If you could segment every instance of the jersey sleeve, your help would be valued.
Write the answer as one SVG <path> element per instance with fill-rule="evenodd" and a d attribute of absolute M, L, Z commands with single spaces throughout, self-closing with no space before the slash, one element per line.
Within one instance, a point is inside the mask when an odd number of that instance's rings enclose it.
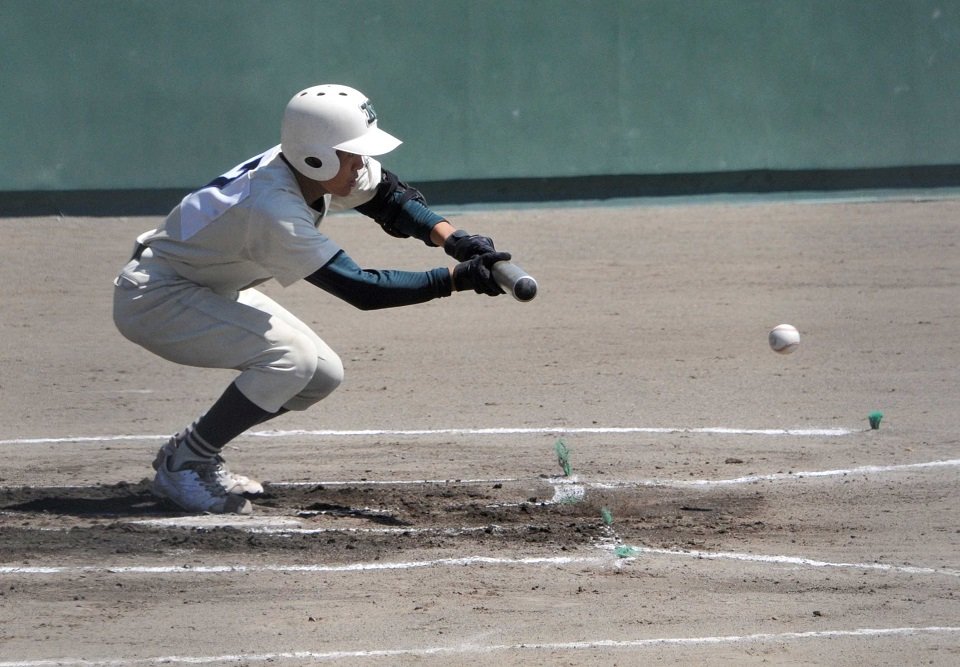
<path fill-rule="evenodd" d="M 248 242 L 244 244 L 250 254 L 250 260 L 260 265 L 282 285 L 286 287 L 307 276 L 326 264 L 341 250 L 338 244 L 317 229 L 315 219 L 305 206 L 292 197 L 290 202 L 274 204 L 269 212 L 256 208 L 250 211 L 251 217 L 247 225 Z"/>

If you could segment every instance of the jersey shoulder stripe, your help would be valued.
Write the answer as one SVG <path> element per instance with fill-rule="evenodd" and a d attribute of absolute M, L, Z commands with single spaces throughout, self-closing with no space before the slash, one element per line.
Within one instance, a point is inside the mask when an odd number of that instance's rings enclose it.
<path fill-rule="evenodd" d="M 251 180 L 257 170 L 270 163 L 279 152 L 279 145 L 239 165 L 183 198 L 180 204 L 180 222 L 176 240 L 186 241 L 208 225 L 245 200 L 250 194 Z"/>

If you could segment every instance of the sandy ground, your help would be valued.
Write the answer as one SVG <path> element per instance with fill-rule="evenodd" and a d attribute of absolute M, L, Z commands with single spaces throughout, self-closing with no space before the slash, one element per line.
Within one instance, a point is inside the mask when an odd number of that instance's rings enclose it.
<path fill-rule="evenodd" d="M 957 419 L 960 414 L 960 199 L 931 201 L 712 203 L 462 211 L 456 223 L 491 235 L 539 280 L 540 294 L 530 304 L 465 294 L 411 308 L 362 314 L 306 284 L 265 290 L 311 323 L 343 358 L 348 379 L 335 394 L 309 412 L 287 415 L 232 443 L 226 453 L 232 468 L 268 482 L 252 518 L 192 517 L 170 510 L 149 495 L 150 461 L 165 437 L 196 418 L 230 381 L 232 373 L 178 367 L 141 351 L 114 331 L 110 314 L 111 281 L 138 233 L 158 223 L 157 218 L 0 220 L 4 306 L 0 326 L 0 666 L 169 664 L 550 665 L 718 664 L 949 665 L 960 663 L 960 548 Z M 392 239 L 357 215 L 341 215 L 323 224 L 363 266 L 425 269 L 447 262 L 438 250 Z M 789 357 L 770 352 L 765 334 L 782 321 L 801 329 L 801 349 Z M 559 440 L 569 449 L 570 474 L 565 477 L 554 450 Z M 880 429 L 869 429 L 867 415 L 884 413 Z"/>

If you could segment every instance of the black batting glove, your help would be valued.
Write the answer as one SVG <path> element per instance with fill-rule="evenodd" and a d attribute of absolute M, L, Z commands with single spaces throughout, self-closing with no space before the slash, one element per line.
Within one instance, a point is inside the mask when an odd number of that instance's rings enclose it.
<path fill-rule="evenodd" d="M 478 235 L 472 235 L 464 230 L 457 230 L 447 237 L 444 243 L 444 249 L 447 254 L 455 259 L 459 262 L 464 262 L 479 255 L 496 252 L 492 238 Z"/>
<path fill-rule="evenodd" d="M 457 291 L 473 290 L 479 294 L 495 296 L 505 293 L 496 282 L 491 269 L 496 262 L 511 260 L 511 254 L 504 252 L 491 252 L 476 256 L 455 266 L 453 272 L 453 287 Z"/>

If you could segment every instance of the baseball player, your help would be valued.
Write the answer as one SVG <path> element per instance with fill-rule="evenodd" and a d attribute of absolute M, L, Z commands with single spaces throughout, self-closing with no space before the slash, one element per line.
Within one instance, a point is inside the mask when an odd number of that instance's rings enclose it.
<path fill-rule="evenodd" d="M 494 296 L 504 293 L 491 274 L 492 265 L 512 256 L 496 250 L 490 237 L 468 234 L 428 208 L 421 193 L 404 183 L 372 157 L 388 153 L 402 142 L 379 128 L 374 108 L 364 94 L 347 86 L 327 84 L 307 88 L 292 97 L 283 114 L 280 144 L 248 160 L 185 197 L 157 228 L 138 236 L 132 257 L 115 280 L 113 321 L 126 338 L 165 359 L 190 366 L 236 369 L 240 373 L 205 414 L 168 440 L 155 457 L 153 493 L 188 511 L 249 514 L 253 509 L 246 495 L 262 493 L 261 483 L 230 471 L 220 453 L 226 444 L 248 429 L 290 410 L 305 410 L 331 393 L 344 379 L 341 359 L 312 329 L 254 286 L 274 278 L 284 287 L 302 279 L 363 310 L 411 305 L 465 291 Z M 318 227 L 328 212 L 353 208 L 376 221 L 388 234 L 442 248 L 459 263 L 423 272 L 363 269 Z"/>

